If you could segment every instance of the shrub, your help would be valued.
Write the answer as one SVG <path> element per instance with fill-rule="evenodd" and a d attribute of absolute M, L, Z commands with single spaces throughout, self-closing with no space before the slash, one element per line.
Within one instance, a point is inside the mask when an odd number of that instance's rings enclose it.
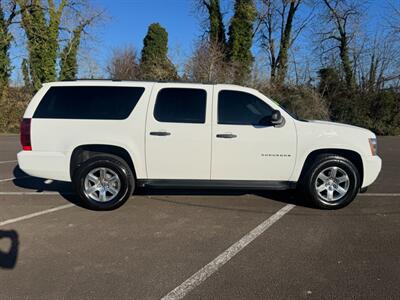
<path fill-rule="evenodd" d="M 400 135 L 400 94 L 395 92 L 394 90 L 389 89 L 387 90 L 372 92 L 363 92 L 356 94 L 352 100 L 353 108 L 351 109 L 352 121 L 353 124 L 368 128 L 379 135 Z"/>
<path fill-rule="evenodd" d="M 268 97 L 276 101 L 291 113 L 293 113 L 301 119 L 308 119 L 329 120 L 329 110 L 326 102 L 317 91 L 310 87 L 306 86 L 282 86 L 278 88 L 271 85 L 264 85 L 264 86 L 257 88 Z"/>
<path fill-rule="evenodd" d="M 30 92 L 23 88 L 15 87 L 9 87 L 4 93 L 0 100 L 0 132 L 5 133 L 19 133 L 19 124 L 22 118 L 27 105 L 31 98 Z"/>

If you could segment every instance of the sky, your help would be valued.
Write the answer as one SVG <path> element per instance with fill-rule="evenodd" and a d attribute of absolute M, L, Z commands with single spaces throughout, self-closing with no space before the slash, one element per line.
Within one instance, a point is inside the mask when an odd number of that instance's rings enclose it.
<path fill-rule="evenodd" d="M 93 64 L 98 65 L 98 74 L 105 77 L 105 67 L 112 54 L 113 49 L 128 46 L 134 46 L 140 52 L 147 29 L 151 23 L 158 22 L 166 29 L 169 35 L 169 54 L 175 64 L 182 64 L 191 54 L 194 49 L 194 45 L 204 32 L 200 25 L 203 16 L 195 7 L 192 0 L 91 0 L 93 6 L 106 12 L 106 19 L 90 31 L 94 34 L 94 39 L 89 39 L 84 43 L 81 58 L 80 76 L 87 74 L 87 66 Z M 377 26 L 384 10 L 383 0 L 369 0 L 369 10 L 364 13 L 373 17 L 374 21 L 369 24 L 372 28 Z M 12 78 L 16 81 L 21 80 L 19 73 L 20 59 L 25 55 L 14 47 L 11 54 L 15 67 Z M 232 13 L 234 0 L 221 0 L 221 7 L 224 14 L 225 23 L 228 23 Z M 310 38 L 306 35 L 300 39 L 298 47 L 308 47 L 307 42 Z M 256 44 L 252 49 L 255 56 L 259 50 Z"/>
<path fill-rule="evenodd" d="M 147 32 L 148 27 L 151 23 L 158 22 L 166 29 L 169 35 L 169 48 L 171 56 L 177 56 L 176 52 L 184 52 L 180 55 L 189 55 L 192 50 L 192 44 L 201 34 L 198 15 L 191 0 L 94 0 L 93 5 L 101 7 L 105 9 L 109 19 L 105 21 L 105 24 L 100 26 L 96 35 L 99 35 L 104 42 L 101 46 L 100 59 L 104 61 L 110 56 L 113 48 L 118 47 L 131 45 L 140 51 L 143 45 L 143 39 Z"/>
<path fill-rule="evenodd" d="M 112 54 L 112 49 L 128 46 L 132 46 L 136 48 L 140 54 L 143 44 L 143 40 L 147 32 L 148 27 L 151 23 L 158 22 L 168 31 L 169 37 L 169 54 L 176 64 L 183 61 L 192 53 L 194 43 L 202 34 L 200 26 L 199 12 L 196 11 L 192 0 L 91 0 L 92 5 L 97 9 L 105 11 L 106 19 L 89 32 L 95 36 L 83 43 L 83 49 L 80 62 L 83 65 L 92 63 L 88 61 L 87 56 L 94 60 L 99 66 L 99 73 L 104 73 L 105 67 Z M 19 67 L 21 63 L 22 57 L 26 56 L 25 50 L 21 48 L 22 43 L 21 39 L 17 38 L 17 47 L 15 44 L 11 50 L 11 56 L 14 66 L 12 79 L 17 82 L 22 80 Z M 86 66 L 81 67 L 80 73 L 88 73 L 82 69 Z M 230 1 L 223 0 L 223 7 Z"/>
<path fill-rule="evenodd" d="M 97 42 L 89 42 L 89 48 L 93 47 L 96 58 L 103 70 L 106 64 L 112 54 L 112 50 L 119 47 L 129 46 L 133 46 L 139 53 L 143 46 L 143 40 L 147 32 L 148 27 L 151 23 L 158 22 L 167 30 L 169 37 L 169 55 L 176 65 L 182 64 L 190 55 L 193 51 L 195 43 L 202 36 L 203 32 L 200 25 L 202 18 L 201 12 L 197 11 L 193 0 L 93 0 L 93 5 L 106 11 L 107 17 L 105 23 L 98 26 L 94 32 Z M 222 0 L 222 8 L 227 11 L 230 10 L 230 0 Z M 227 19 L 230 14 L 226 14 Z"/>

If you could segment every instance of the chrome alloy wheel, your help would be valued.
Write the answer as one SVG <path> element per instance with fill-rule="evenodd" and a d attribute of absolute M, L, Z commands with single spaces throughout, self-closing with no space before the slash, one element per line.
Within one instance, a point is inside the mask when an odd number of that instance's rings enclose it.
<path fill-rule="evenodd" d="M 316 191 L 323 202 L 329 205 L 334 203 L 343 198 L 347 193 L 349 189 L 350 185 L 350 180 L 348 174 L 342 169 L 338 167 L 333 166 L 325 169 L 320 172 L 315 181 L 315 187 Z"/>
<path fill-rule="evenodd" d="M 98 202 L 107 202 L 113 200 L 117 196 L 120 191 L 121 187 L 121 181 L 118 175 L 112 170 L 108 168 L 103 167 L 91 170 L 86 176 L 84 182 L 84 192 L 86 196 Z"/>

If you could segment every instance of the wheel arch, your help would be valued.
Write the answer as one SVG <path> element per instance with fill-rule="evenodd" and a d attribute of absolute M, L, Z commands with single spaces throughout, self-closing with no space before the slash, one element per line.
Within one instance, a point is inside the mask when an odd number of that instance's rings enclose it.
<path fill-rule="evenodd" d="M 133 160 L 129 152 L 125 149 L 119 146 L 114 145 L 94 144 L 85 144 L 87 145 L 82 145 L 75 147 L 71 154 L 70 163 L 70 175 L 72 179 L 74 174 L 74 173 L 80 165 L 82 163 L 95 156 L 97 156 L 100 154 L 109 154 L 117 156 L 125 160 L 127 164 L 128 164 L 136 179 L 136 172 Z"/>
<path fill-rule="evenodd" d="M 342 156 L 352 162 L 356 167 L 359 173 L 360 177 L 360 187 L 363 183 L 364 171 L 362 157 L 359 153 L 353 150 L 344 149 L 330 148 L 325 148 L 323 149 L 317 149 L 310 152 L 306 158 L 299 176 L 299 182 L 301 183 L 305 175 L 311 166 L 313 162 L 318 155 L 325 154 L 330 154 Z"/>

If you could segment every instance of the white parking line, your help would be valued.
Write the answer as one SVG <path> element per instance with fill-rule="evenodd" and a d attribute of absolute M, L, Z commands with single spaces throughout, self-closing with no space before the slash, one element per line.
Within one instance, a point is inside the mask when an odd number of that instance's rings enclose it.
<path fill-rule="evenodd" d="M 5 182 L 12 181 L 18 179 L 23 179 L 31 177 L 32 176 L 22 176 L 20 177 L 15 177 L 3 179 L 0 179 L 0 182 Z"/>
<path fill-rule="evenodd" d="M 65 193 L 63 192 L 0 192 L 0 195 L 7 195 L 11 196 L 20 195 L 60 195 L 60 193 L 62 193 L 64 195 L 72 195 L 75 193 L 69 192 Z"/>
<path fill-rule="evenodd" d="M 360 194 L 357 196 L 365 196 L 369 197 L 367 196 L 374 197 L 372 196 L 379 197 L 396 197 L 400 196 L 400 193 L 363 193 L 365 194 Z"/>
<path fill-rule="evenodd" d="M 41 211 L 34 213 L 15 218 L 0 222 L 0 227 L 10 224 L 25 220 L 29 219 L 46 214 L 47 214 L 61 210 L 75 206 L 74 204 L 67 204 L 65 205 L 64 205 Z"/>
<path fill-rule="evenodd" d="M 18 161 L 16 160 L 12 160 L 8 161 L 0 161 L 0 164 L 14 163 Z"/>
<path fill-rule="evenodd" d="M 236 255 L 271 226 L 296 206 L 294 205 L 288 204 L 244 236 L 242 238 L 227 249 L 212 261 L 206 265 L 180 285 L 163 297 L 162 300 L 172 300 L 181 299 L 191 291 L 198 286 L 214 273 Z"/>

